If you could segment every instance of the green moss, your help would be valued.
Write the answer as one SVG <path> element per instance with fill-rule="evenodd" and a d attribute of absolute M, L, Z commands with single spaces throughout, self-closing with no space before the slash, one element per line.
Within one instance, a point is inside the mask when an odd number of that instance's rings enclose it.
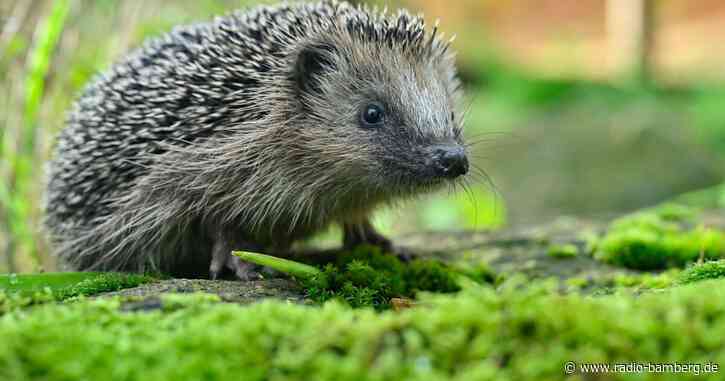
<path fill-rule="evenodd" d="M 17 294 L 16 300 L 26 300 L 20 304 L 35 302 L 42 302 L 49 298 L 56 300 L 62 300 L 78 296 L 86 296 L 133 287 L 152 281 L 154 277 L 147 275 L 115 273 L 70 272 L 66 273 L 18 274 L 6 274 L 0 275 L 0 290 L 7 295 Z"/>
<path fill-rule="evenodd" d="M 550 245 L 547 251 L 547 255 L 552 257 L 565 259 L 566 258 L 572 258 L 577 256 L 579 251 L 576 245 L 572 244 L 565 244 L 561 245 Z"/>
<path fill-rule="evenodd" d="M 673 267 L 683 267 L 701 257 L 705 259 L 717 259 L 725 257 L 725 235 L 722 231 L 700 227 L 691 229 L 682 221 L 685 208 L 674 213 L 673 206 L 666 209 L 642 212 L 614 221 L 606 234 L 597 241 L 597 258 L 609 263 L 639 270 L 655 270 Z"/>
<path fill-rule="evenodd" d="M 615 287 L 633 288 L 640 289 L 662 289 L 670 287 L 676 284 L 681 270 L 679 269 L 669 269 L 669 270 L 656 274 L 649 273 L 627 274 L 616 274 L 612 280 Z"/>
<path fill-rule="evenodd" d="M 717 261 L 712 261 L 694 265 L 688 268 L 681 273 L 678 280 L 682 284 L 686 284 L 710 279 L 725 278 L 725 260 L 719 260 Z"/>
<path fill-rule="evenodd" d="M 106 292 L 116 291 L 122 289 L 135 287 L 141 284 L 149 282 L 156 278 L 149 275 L 114 273 L 101 273 L 94 277 L 86 279 L 72 286 L 55 291 L 54 293 L 58 299 L 63 300 L 71 297 L 82 296 L 88 296 Z"/>
<path fill-rule="evenodd" d="M 566 279 L 565 284 L 568 288 L 572 289 L 577 290 L 583 289 L 591 285 L 591 281 L 588 279 L 584 277 L 574 277 Z"/>
<path fill-rule="evenodd" d="M 133 287 L 152 281 L 157 278 L 147 275 L 112 273 L 48 273 L 46 274 L 25 274 L 19 275 L 13 274 L 0 276 L 0 315 L 30 306 L 66 300 L 74 297 L 87 296 Z"/>
<path fill-rule="evenodd" d="M 653 213 L 663 220 L 667 221 L 682 222 L 690 222 L 696 219 L 698 211 L 693 207 L 678 203 L 665 203 L 649 211 Z"/>
<path fill-rule="evenodd" d="M 41 304 L 57 300 L 50 289 L 43 290 L 32 293 L 24 293 L 10 292 L 0 289 L 0 316 L 9 312 L 24 308 L 29 306 Z"/>
<path fill-rule="evenodd" d="M 360 246 L 350 253 L 339 256 L 337 263 L 327 265 L 322 269 L 322 273 L 302 281 L 309 298 L 318 302 L 322 302 L 332 299 L 340 299 L 354 307 L 362 307 L 371 306 L 378 309 L 388 308 L 392 297 L 414 297 L 417 291 L 426 291 L 446 293 L 460 291 L 456 278 L 462 275 L 442 263 L 434 261 L 414 260 L 408 263 L 403 263 L 395 256 L 383 253 L 377 247 L 367 246 Z"/>
<path fill-rule="evenodd" d="M 725 351 L 721 339 L 725 331 L 725 281 L 710 280 L 658 293 L 634 296 L 616 295 L 594 298 L 577 295 L 556 295 L 544 286 L 503 285 L 498 292 L 490 288 L 478 288 L 451 295 L 429 295 L 415 308 L 377 313 L 369 309 L 352 309 L 336 301 L 320 307 L 296 305 L 274 300 L 246 306 L 220 303 L 198 296 L 174 296 L 173 307 L 145 312 L 122 311 L 120 300 L 90 300 L 67 304 L 45 304 L 29 310 L 19 310 L 0 317 L 0 379 L 58 381 L 84 379 L 123 380 L 297 380 L 550 380 L 561 379 L 566 361 L 607 363 L 639 361 L 725 364 Z M 632 379 L 632 374 L 610 374 L 605 379 Z M 717 379 L 719 374 L 702 374 L 696 379 Z M 670 374 L 652 374 L 653 379 L 670 379 Z M 677 374 L 677 378 L 692 379 L 695 374 Z"/>
<path fill-rule="evenodd" d="M 658 273 L 642 272 L 627 272 L 629 273 L 618 272 L 606 274 L 587 276 L 580 276 L 568 278 L 563 282 L 567 291 L 579 291 L 586 290 L 586 295 L 607 295 L 615 293 L 623 293 L 627 294 L 638 293 L 645 291 L 670 289 L 669 288 L 678 285 L 678 279 L 682 270 L 677 268 L 673 268 Z"/>
<path fill-rule="evenodd" d="M 476 283 L 497 285 L 503 282 L 505 278 L 502 274 L 498 274 L 491 268 L 487 262 L 479 260 L 477 261 L 471 261 L 470 259 L 463 262 L 457 263 L 452 265 L 452 269 L 460 274 Z"/>

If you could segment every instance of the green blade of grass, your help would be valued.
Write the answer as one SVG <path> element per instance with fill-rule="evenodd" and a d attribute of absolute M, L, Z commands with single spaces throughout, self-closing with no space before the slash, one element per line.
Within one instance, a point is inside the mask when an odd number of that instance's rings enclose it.
<path fill-rule="evenodd" d="M 0 290 L 11 292 L 30 292 L 42 290 L 44 288 L 57 289 L 69 287 L 87 279 L 99 276 L 101 273 L 87 272 L 68 272 L 66 273 L 53 273 L 31 274 L 0 274 Z"/>
<path fill-rule="evenodd" d="M 2 170 L 7 172 L 7 183 L 2 190 L 2 222 L 8 226 L 9 240 L 7 254 L 10 264 L 18 246 L 25 246 L 37 265 L 40 261 L 31 232 L 34 231 L 32 214 L 27 206 L 28 200 L 32 199 L 33 194 L 32 185 L 33 180 L 37 175 L 34 164 L 36 160 L 36 137 L 38 133 L 38 117 L 42 102 L 48 73 L 53 55 L 61 36 L 70 7 L 70 0 L 55 0 L 50 12 L 37 30 L 27 63 L 26 74 L 24 79 L 25 101 L 23 124 L 19 132 L 19 141 L 15 134 L 2 134 L 0 142 L 2 155 L 0 163 L 4 162 Z"/>
<path fill-rule="evenodd" d="M 53 53 L 61 35 L 70 6 L 69 0 L 55 0 L 50 14 L 44 21 L 42 25 L 30 56 L 28 74 L 26 80 L 26 93 L 25 116 L 28 129 L 34 129 L 38 111 L 43 95 L 46 79 Z M 26 144 L 32 147 L 34 141 L 31 134 L 27 134 Z"/>
<path fill-rule="evenodd" d="M 263 254 L 245 251 L 234 251 L 232 254 L 248 262 L 269 267 L 275 270 L 303 279 L 309 279 L 321 273 L 320 270 L 312 266 L 297 262 L 272 256 Z"/>

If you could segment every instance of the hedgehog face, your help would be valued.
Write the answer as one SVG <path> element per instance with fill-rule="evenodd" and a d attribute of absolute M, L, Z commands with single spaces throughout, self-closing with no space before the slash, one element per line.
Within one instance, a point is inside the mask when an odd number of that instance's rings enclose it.
<path fill-rule="evenodd" d="M 373 147 L 369 159 L 377 161 L 380 170 L 377 175 L 385 175 L 384 181 L 393 185 L 404 185 L 413 187 L 438 185 L 466 174 L 468 170 L 468 161 L 451 102 L 442 84 L 431 71 L 416 72 L 411 70 L 404 74 L 397 72 L 399 69 L 390 70 L 385 67 L 377 69 L 384 73 L 388 80 L 378 79 L 372 82 L 353 103 L 350 107 L 357 110 L 358 140 L 365 140 L 364 144 Z M 376 69 L 371 68 L 367 74 L 374 78 Z M 355 121 L 349 120 L 347 125 L 355 125 Z"/>
<path fill-rule="evenodd" d="M 456 110 L 459 84 L 455 76 L 452 60 L 432 55 L 416 55 L 395 46 L 357 41 L 332 41 L 312 44 L 299 54 L 296 79 L 301 107 L 301 118 L 305 121 L 299 131 L 312 147 L 325 147 L 324 160 L 336 168 L 337 172 L 348 172 L 361 188 L 368 192 L 380 189 L 397 191 L 402 194 L 413 193 L 447 184 L 468 172 L 468 162 Z"/>

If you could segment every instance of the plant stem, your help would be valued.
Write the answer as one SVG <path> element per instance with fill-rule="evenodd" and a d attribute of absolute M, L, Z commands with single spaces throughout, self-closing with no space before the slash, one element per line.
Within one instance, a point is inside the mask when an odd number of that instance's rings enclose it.
<path fill-rule="evenodd" d="M 234 251 L 232 254 L 246 261 L 260 265 L 269 267 L 276 270 L 299 278 L 308 279 L 321 273 L 320 270 L 312 266 L 297 262 L 272 256 L 263 254 L 245 251 Z"/>

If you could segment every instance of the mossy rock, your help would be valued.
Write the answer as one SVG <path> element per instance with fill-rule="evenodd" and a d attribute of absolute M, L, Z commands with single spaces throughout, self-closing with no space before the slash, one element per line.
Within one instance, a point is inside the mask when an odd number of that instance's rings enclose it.
<path fill-rule="evenodd" d="M 725 260 L 721 260 L 717 261 L 712 261 L 694 265 L 686 269 L 679 277 L 679 283 L 685 284 L 697 282 L 705 280 L 724 278 L 725 276 Z"/>
<path fill-rule="evenodd" d="M 683 267 L 698 260 L 709 260 L 725 258 L 725 232 L 717 227 L 711 227 L 704 224 L 693 225 L 693 221 L 689 219 L 675 218 L 670 214 L 672 207 L 641 212 L 615 220 L 610 226 L 606 234 L 597 241 L 597 258 L 605 262 L 637 270 L 659 270 L 674 267 Z"/>

